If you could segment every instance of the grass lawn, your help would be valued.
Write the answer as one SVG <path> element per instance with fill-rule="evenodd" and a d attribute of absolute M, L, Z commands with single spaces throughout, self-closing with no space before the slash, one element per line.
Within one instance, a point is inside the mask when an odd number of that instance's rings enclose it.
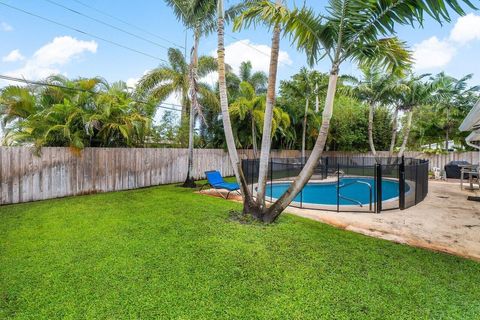
<path fill-rule="evenodd" d="M 0 319 L 16 318 L 27 319 L 85 319 L 166 318 L 193 319 L 301 319 L 333 318 L 338 319 L 427 319 L 480 319 L 480 263 L 384 241 L 341 230 L 316 222 L 284 214 L 278 223 L 271 226 L 245 225 L 227 220 L 229 209 L 239 209 L 241 205 L 220 199 L 196 194 L 171 185 L 147 189 L 87 196 L 0 207 Z"/>

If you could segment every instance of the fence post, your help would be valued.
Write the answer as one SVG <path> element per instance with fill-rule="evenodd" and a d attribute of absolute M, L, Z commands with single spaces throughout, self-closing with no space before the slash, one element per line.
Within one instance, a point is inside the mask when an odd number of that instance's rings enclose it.
<path fill-rule="evenodd" d="M 337 212 L 339 212 L 339 201 L 340 195 L 339 197 L 340 189 L 340 167 L 338 161 L 337 163 L 337 194 Z"/>
<path fill-rule="evenodd" d="M 272 194 L 273 186 L 272 188 L 273 178 L 273 161 L 271 156 L 270 159 L 270 201 L 273 202 L 272 199 L 273 198 Z"/>
<path fill-rule="evenodd" d="M 303 187 L 302 190 L 300 192 L 300 208 L 303 208 Z M 301 170 L 303 170 L 304 166 L 305 159 L 306 158 L 302 157 L 301 164 Z M 308 185 L 308 182 L 307 183 Z"/>
<path fill-rule="evenodd" d="M 329 157 L 327 157 L 329 156 L 325 157 L 325 167 L 324 178 L 328 178 L 328 169 L 329 161 Z"/>
<path fill-rule="evenodd" d="M 377 201 L 376 212 L 379 213 L 382 211 L 382 168 L 381 164 L 376 164 L 376 174 L 377 178 L 376 183 L 376 189 Z"/>
<path fill-rule="evenodd" d="M 400 163 L 398 168 L 399 172 L 399 206 L 400 210 L 404 210 L 405 208 L 405 167 L 404 158 L 402 155 L 401 163 Z"/>

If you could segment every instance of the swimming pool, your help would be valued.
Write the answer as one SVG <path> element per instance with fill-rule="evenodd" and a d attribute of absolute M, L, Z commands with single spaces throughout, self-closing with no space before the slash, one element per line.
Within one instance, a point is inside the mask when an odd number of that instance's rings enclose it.
<path fill-rule="evenodd" d="M 340 178 L 340 190 L 339 205 L 368 205 L 370 200 L 370 185 L 372 189 L 372 198 L 375 194 L 375 180 L 372 178 L 358 177 Z M 298 202 L 325 205 L 337 205 L 337 181 L 333 182 L 309 182 L 298 195 L 294 198 L 293 202 Z M 397 181 L 384 179 L 382 182 L 382 201 L 385 201 L 399 197 L 399 184 Z M 267 196 L 272 198 L 277 199 L 286 191 L 290 184 L 289 182 L 268 183 L 267 190 Z M 407 183 L 405 192 L 409 191 L 410 188 Z"/>

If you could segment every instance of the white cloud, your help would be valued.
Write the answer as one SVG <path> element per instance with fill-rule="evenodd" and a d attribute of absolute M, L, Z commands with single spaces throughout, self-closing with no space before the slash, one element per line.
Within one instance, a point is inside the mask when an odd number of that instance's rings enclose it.
<path fill-rule="evenodd" d="M 473 40 L 480 40 L 480 16 L 470 13 L 458 19 L 450 33 L 450 40 L 457 42 L 461 44 L 465 44 Z"/>
<path fill-rule="evenodd" d="M 9 32 L 14 30 L 12 26 L 5 22 L 1 22 L 0 25 L 0 30 L 5 32 Z"/>
<path fill-rule="evenodd" d="M 60 37 L 55 37 L 52 42 L 50 42 L 38 49 L 31 58 L 27 59 L 23 67 L 6 73 L 11 76 L 20 76 L 29 79 L 34 79 L 43 78 L 53 74 L 61 72 L 59 67 L 65 65 L 73 60 L 73 59 L 78 58 L 85 52 L 95 53 L 97 51 L 98 45 L 95 41 L 84 41 L 68 36 L 64 36 Z"/>
<path fill-rule="evenodd" d="M 225 47 L 225 55 L 226 63 L 230 65 L 234 70 L 234 72 L 238 72 L 241 62 L 248 61 L 252 63 L 253 70 L 258 71 L 268 72 L 269 67 L 271 46 L 261 44 L 254 44 L 248 38 L 231 43 Z M 287 52 L 280 50 L 279 55 L 279 65 L 291 65 L 292 62 Z M 216 51 L 211 53 L 215 58 L 217 55 Z"/>
<path fill-rule="evenodd" d="M 136 86 L 140 78 L 130 78 L 126 80 L 127 87 L 132 88 L 134 89 Z"/>
<path fill-rule="evenodd" d="M 134 89 L 135 89 L 138 83 L 138 82 L 141 78 L 141 77 L 145 75 L 152 70 L 150 69 L 148 69 L 143 72 L 142 76 L 136 77 L 133 77 L 129 78 L 125 81 L 127 85 L 127 87 Z"/>
<path fill-rule="evenodd" d="M 456 50 L 454 46 L 446 40 L 439 40 L 436 35 L 413 46 L 413 57 L 415 61 L 415 69 L 419 70 L 437 68 L 443 67 L 449 63 L 455 54 Z"/>
<path fill-rule="evenodd" d="M 20 61 L 25 59 L 25 57 L 21 54 L 19 49 L 14 49 L 16 50 L 13 50 L 8 54 L 2 58 L 2 61 L 5 62 L 13 62 Z"/>

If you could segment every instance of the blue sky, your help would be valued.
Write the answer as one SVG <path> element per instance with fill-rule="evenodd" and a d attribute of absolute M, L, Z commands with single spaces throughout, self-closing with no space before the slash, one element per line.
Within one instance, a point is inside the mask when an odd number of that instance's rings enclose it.
<path fill-rule="evenodd" d="M 61 27 L 0 5 L 0 73 L 24 77 L 28 79 L 40 79 L 52 72 L 62 73 L 70 77 L 81 77 L 104 76 L 108 81 L 123 80 L 131 84 L 146 71 L 158 65 L 160 61 L 123 49 L 90 36 Z M 423 29 L 406 26 L 398 27 L 398 34 L 401 39 L 407 42 L 414 52 L 417 59 L 416 70 L 420 73 L 435 73 L 443 70 L 457 77 L 470 73 L 476 74 L 471 84 L 480 82 L 480 66 L 478 59 L 480 48 L 480 12 L 474 13 L 469 9 L 469 15 L 460 19 L 454 14 L 452 23 L 441 26 L 437 23 L 427 19 Z M 153 0 L 133 1 L 129 0 L 80 0 L 85 3 L 147 30 L 180 45 L 185 45 L 185 30 L 162 0 Z M 62 23 L 100 37 L 119 43 L 162 59 L 166 59 L 166 50 L 160 47 L 125 34 L 60 8 L 45 0 L 0 0 L 2 2 Z M 226 42 L 227 48 L 227 61 L 235 68 L 242 60 L 251 60 L 255 69 L 267 71 L 268 65 L 268 56 L 256 50 L 268 52 L 271 35 L 267 29 L 257 27 L 237 33 L 227 30 Z M 288 39 L 283 39 L 281 45 L 279 79 L 286 79 L 306 64 L 304 55 L 291 47 Z M 75 0 L 52 0 L 93 17 L 135 33 L 167 47 L 171 44 L 109 18 L 81 5 Z M 216 47 L 216 34 L 201 40 L 200 51 L 204 54 L 214 54 Z M 327 1 L 310 1 L 306 3 L 322 12 Z M 357 73 L 356 69 L 348 63 L 341 68 L 341 73 Z M 328 72 L 328 64 L 325 60 L 316 67 L 320 71 Z M 191 33 L 187 33 L 187 48 L 191 47 Z"/>

